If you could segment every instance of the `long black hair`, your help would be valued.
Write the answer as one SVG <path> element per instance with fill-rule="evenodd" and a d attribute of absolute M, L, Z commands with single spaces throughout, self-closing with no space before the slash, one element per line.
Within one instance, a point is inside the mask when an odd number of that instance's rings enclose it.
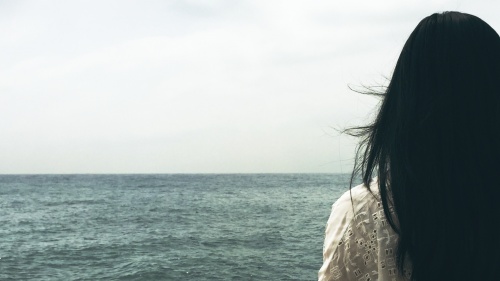
<path fill-rule="evenodd" d="M 403 48 L 389 83 L 385 90 L 377 117 L 367 126 L 350 129 L 347 133 L 360 137 L 353 177 L 361 176 L 365 185 L 369 186 L 372 177 L 378 176 L 378 184 L 385 214 L 391 226 L 399 236 L 397 258 L 399 272 L 403 272 L 405 262 L 411 263 L 413 280 L 500 280 L 500 182 L 500 38 L 493 28 L 476 16 L 457 12 L 435 13 L 423 19 L 411 34 Z"/>

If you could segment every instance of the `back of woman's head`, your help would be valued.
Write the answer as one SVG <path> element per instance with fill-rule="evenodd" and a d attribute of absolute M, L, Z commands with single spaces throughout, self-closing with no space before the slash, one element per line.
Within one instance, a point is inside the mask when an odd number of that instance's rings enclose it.
<path fill-rule="evenodd" d="M 500 116 L 500 51 L 500 37 L 486 22 L 474 16 L 456 12 L 429 15 L 420 22 L 405 44 L 384 95 L 378 115 L 373 124 L 350 132 L 362 137 L 355 173 L 361 173 L 366 185 L 377 174 L 385 212 L 392 226 L 399 235 L 398 254 L 398 264 L 401 270 L 405 259 L 412 264 L 412 280 L 500 280 L 500 245 L 496 223 L 500 223 L 500 176 Z M 394 207 L 395 214 L 390 215 L 389 208 Z"/>

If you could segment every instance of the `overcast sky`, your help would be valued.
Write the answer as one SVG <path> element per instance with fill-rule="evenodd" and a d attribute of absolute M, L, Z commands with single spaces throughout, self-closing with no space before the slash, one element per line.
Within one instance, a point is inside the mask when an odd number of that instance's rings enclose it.
<path fill-rule="evenodd" d="M 330 173 L 350 171 L 356 140 L 340 136 L 332 128 L 366 123 L 379 101 L 350 91 L 347 85 L 379 85 L 390 75 L 404 42 L 420 20 L 434 12 L 458 10 L 479 16 L 498 31 L 500 26 L 500 1 L 491 0 L 381 1 L 291 1 L 257 0 L 111 1 L 0 1 L 0 173 L 200 173 L 315 172 Z"/>

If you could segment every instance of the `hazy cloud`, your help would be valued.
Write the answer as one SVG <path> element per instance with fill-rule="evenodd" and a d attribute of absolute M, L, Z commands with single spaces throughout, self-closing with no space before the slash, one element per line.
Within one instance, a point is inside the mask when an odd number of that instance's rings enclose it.
<path fill-rule="evenodd" d="M 383 75 L 389 75 L 406 38 L 420 20 L 434 11 L 461 10 L 480 16 L 495 28 L 500 24 L 496 14 L 500 7 L 495 1 L 285 1 L 185 1 L 0 1 L 0 128 L 2 132 L 0 173 L 79 173 L 164 172 L 344 172 L 350 169 L 355 140 L 336 136 L 332 127 L 366 122 L 378 101 L 348 91 L 347 85 L 383 83 Z"/>

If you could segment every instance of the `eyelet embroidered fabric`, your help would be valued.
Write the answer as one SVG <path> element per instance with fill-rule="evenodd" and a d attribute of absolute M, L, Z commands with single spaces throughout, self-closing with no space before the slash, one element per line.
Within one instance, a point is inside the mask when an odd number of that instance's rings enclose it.
<path fill-rule="evenodd" d="M 346 192 L 333 204 L 331 214 L 327 223 L 325 234 L 325 240 L 323 248 L 323 264 L 319 272 L 319 281 L 341 280 L 372 281 L 378 280 L 385 281 L 394 281 L 409 280 L 411 273 L 410 266 L 405 266 L 403 274 L 398 273 L 395 256 L 398 237 L 387 222 L 378 193 L 378 186 L 374 180 L 370 188 L 374 194 L 370 193 L 365 186 L 359 185 Z"/>

